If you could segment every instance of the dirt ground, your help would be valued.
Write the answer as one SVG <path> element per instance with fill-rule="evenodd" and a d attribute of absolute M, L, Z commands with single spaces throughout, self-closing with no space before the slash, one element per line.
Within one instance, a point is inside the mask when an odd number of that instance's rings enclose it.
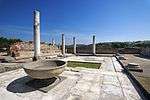
<path fill-rule="evenodd" d="M 127 60 L 123 60 L 123 62 L 126 66 L 128 63 L 138 63 L 141 67 L 143 70 L 143 72 L 138 72 L 130 71 L 135 77 L 143 86 L 150 94 L 150 57 L 146 57 L 136 54 L 137 55 L 129 54 L 124 54 L 125 58 L 127 58 Z"/>

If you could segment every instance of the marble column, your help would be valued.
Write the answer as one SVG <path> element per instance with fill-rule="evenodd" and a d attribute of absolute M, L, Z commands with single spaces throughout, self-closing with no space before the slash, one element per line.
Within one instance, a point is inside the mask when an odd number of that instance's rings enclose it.
<path fill-rule="evenodd" d="M 38 58 L 39 60 L 40 54 L 40 12 L 35 10 L 34 13 L 34 27 L 33 25 L 34 29 L 34 57 L 33 59 L 35 62 Z"/>
<path fill-rule="evenodd" d="M 92 52 L 94 56 L 96 54 L 96 50 L 95 39 L 95 35 L 93 35 L 93 52 Z"/>
<path fill-rule="evenodd" d="M 52 44 L 54 47 L 55 43 L 54 38 L 52 38 Z"/>
<path fill-rule="evenodd" d="M 73 51 L 75 55 L 76 53 L 76 40 L 74 36 L 73 38 L 73 47 L 74 45 Z"/>
<path fill-rule="evenodd" d="M 64 34 L 62 34 L 62 53 L 64 57 L 65 55 L 65 41 Z"/>

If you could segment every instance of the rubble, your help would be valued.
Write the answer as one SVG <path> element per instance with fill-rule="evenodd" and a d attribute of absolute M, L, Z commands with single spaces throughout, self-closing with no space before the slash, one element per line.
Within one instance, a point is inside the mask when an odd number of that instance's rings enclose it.
<path fill-rule="evenodd" d="M 23 57 L 24 58 L 29 57 L 33 57 L 34 55 L 33 56 L 34 50 L 34 46 L 32 41 L 28 41 L 30 42 L 19 42 L 14 44 L 10 46 L 10 55 L 13 57 L 17 57 L 15 58 L 19 57 Z M 41 43 L 41 56 L 52 55 L 57 55 L 61 54 L 61 52 L 56 45 L 49 45 L 45 43 Z"/>

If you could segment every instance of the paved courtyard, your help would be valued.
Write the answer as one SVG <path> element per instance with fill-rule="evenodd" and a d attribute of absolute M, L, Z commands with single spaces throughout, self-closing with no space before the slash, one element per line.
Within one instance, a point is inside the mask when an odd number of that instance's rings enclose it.
<path fill-rule="evenodd" d="M 64 80 L 55 86 L 46 93 L 43 92 L 32 88 L 26 85 L 25 83 L 29 81 L 29 78 L 23 70 L 24 69 L 18 69 L 16 70 L 3 73 L 0 74 L 0 100 L 141 100 L 141 98 L 137 92 L 135 88 L 131 82 L 128 78 L 122 71 L 123 70 L 121 66 L 116 60 L 114 57 L 89 57 L 89 60 L 86 56 L 84 57 L 70 57 L 63 59 L 66 60 L 75 60 L 94 62 L 98 62 L 102 63 L 101 68 L 99 69 L 92 69 L 77 67 L 78 68 L 73 68 L 67 67 L 66 70 L 59 76 L 64 78 Z"/>

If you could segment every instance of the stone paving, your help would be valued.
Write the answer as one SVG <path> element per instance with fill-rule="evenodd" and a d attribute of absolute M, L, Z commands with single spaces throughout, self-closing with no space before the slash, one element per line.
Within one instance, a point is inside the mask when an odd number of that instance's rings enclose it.
<path fill-rule="evenodd" d="M 112 100 L 141 100 L 141 98 L 132 84 L 128 78 L 122 71 L 123 70 L 119 63 L 118 63 L 114 57 L 97 57 L 100 61 L 102 64 L 100 69 L 93 69 L 77 67 L 78 68 L 69 68 L 67 67 L 65 71 L 59 76 L 64 77 L 64 80 L 57 85 L 49 91 L 47 92 L 49 93 L 44 93 L 40 91 L 27 86 L 27 85 L 24 84 L 29 80 L 23 69 L 18 69 L 13 71 L 2 73 L 0 75 L 0 100 Z M 70 58 L 65 59 L 65 60 L 74 59 L 72 58 L 74 57 Z M 10 84 L 12 84 L 11 88 L 10 89 Z M 14 80 L 18 80 L 16 81 L 14 83 Z M 83 60 L 84 56 L 83 59 L 81 56 L 82 60 Z"/>

